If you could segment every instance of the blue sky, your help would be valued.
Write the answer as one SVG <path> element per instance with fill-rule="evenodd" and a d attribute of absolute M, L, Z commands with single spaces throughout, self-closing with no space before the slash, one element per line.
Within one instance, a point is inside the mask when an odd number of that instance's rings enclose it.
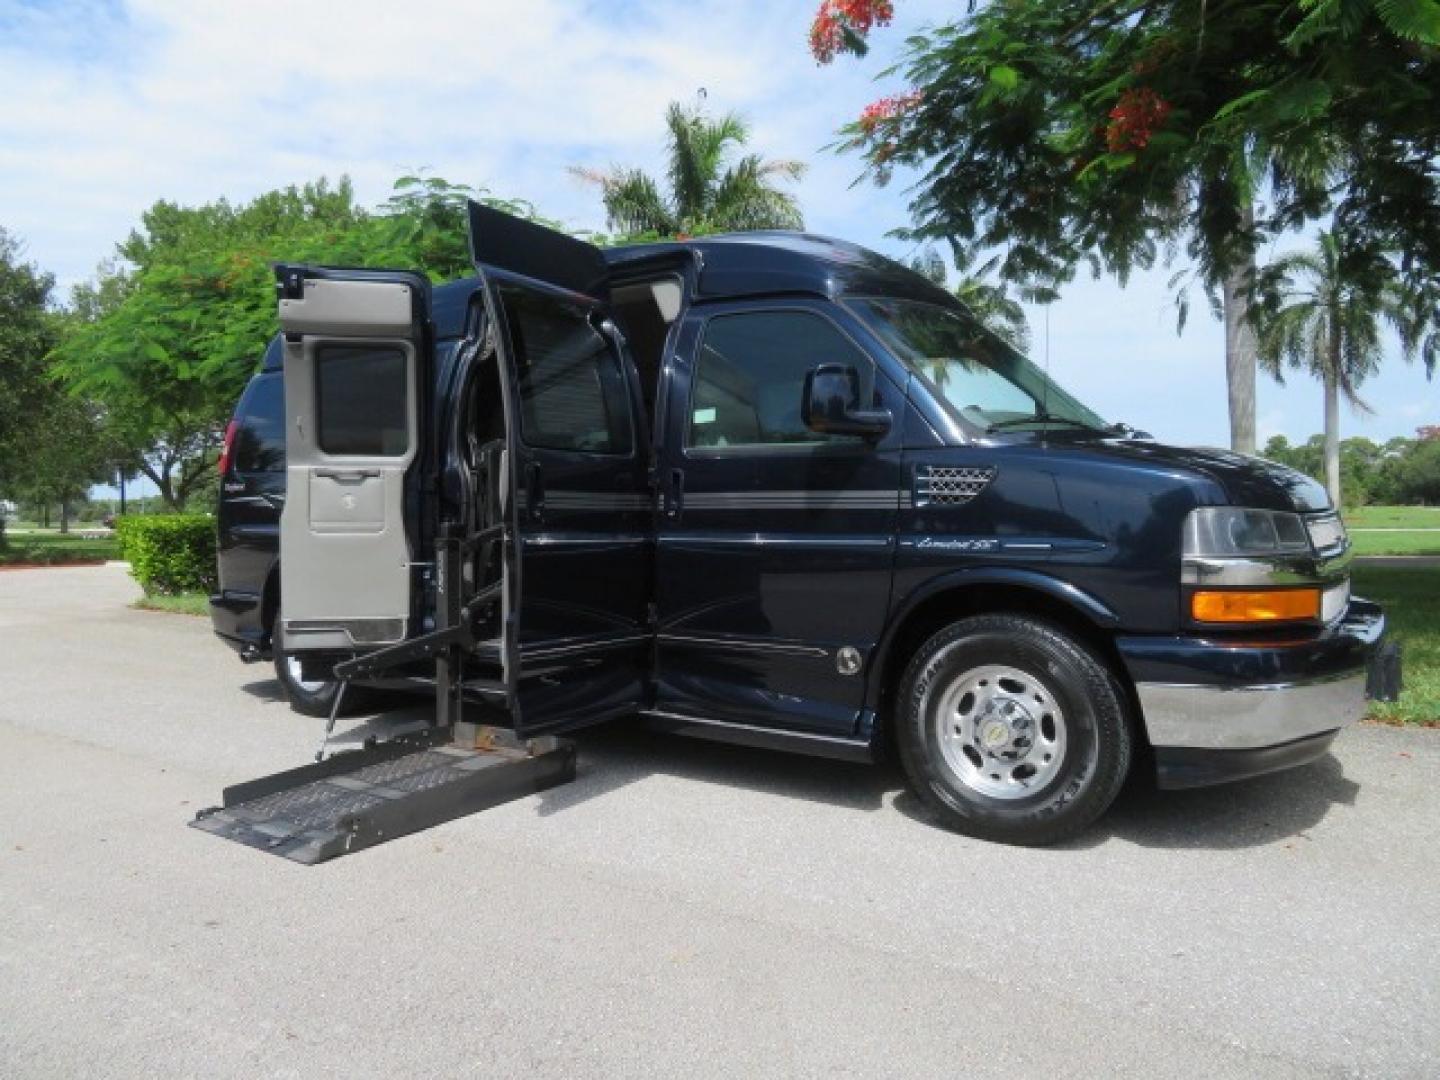
<path fill-rule="evenodd" d="M 964 9 L 956 0 L 897 0 L 897 24 L 876 34 L 871 56 L 818 68 L 805 48 L 815 0 L 584 3 L 538 0 L 457 3 L 294 0 L 116 0 L 94 3 L 0 2 L 0 223 L 24 240 L 30 258 L 56 273 L 63 287 L 87 277 L 155 199 L 201 202 L 223 195 L 238 201 L 287 183 L 348 173 L 364 203 L 381 202 L 395 176 L 422 165 L 447 178 L 533 201 L 542 211 L 580 229 L 604 226 L 597 197 L 566 172 L 569 165 L 661 164 L 661 116 L 668 100 L 693 100 L 702 87 L 710 108 L 740 110 L 753 125 L 753 147 L 768 155 L 806 159 L 812 170 L 796 189 L 811 230 L 851 239 L 903 258 L 909 249 L 884 234 L 907 221 L 905 186 L 853 186 L 858 162 L 824 150 L 836 129 L 896 83 L 874 83 L 908 32 Z M 1149 429 L 1168 442 L 1215 445 L 1227 441 L 1221 328 L 1198 302 L 1184 336 L 1177 336 L 1163 272 L 1137 276 L 1124 290 L 1111 280 L 1078 279 L 1048 313 L 1051 373 L 1104 415 Z M 1382 440 L 1440 420 L 1440 389 L 1392 348 L 1383 372 L 1363 389 L 1375 415 L 1343 414 L 1344 432 Z M 1303 439 L 1320 428 L 1319 388 L 1297 374 L 1284 388 L 1262 378 L 1258 411 L 1261 434 Z M 1030 311 L 1036 359 L 1046 353 L 1045 313 Z"/>

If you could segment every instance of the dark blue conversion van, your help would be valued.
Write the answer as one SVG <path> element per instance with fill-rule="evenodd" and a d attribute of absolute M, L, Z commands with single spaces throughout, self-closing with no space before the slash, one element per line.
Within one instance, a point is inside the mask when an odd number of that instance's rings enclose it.
<path fill-rule="evenodd" d="M 416 274 L 279 266 L 279 334 L 239 406 L 226 448 L 221 505 L 221 591 L 211 600 L 216 632 L 249 659 L 273 658 L 294 705 L 317 715 L 333 706 L 338 681 L 434 687 L 441 725 L 469 708 L 522 735 L 552 734 L 630 714 L 686 735 L 862 760 L 893 748 L 913 789 L 950 828 L 1012 843 L 1047 843 L 1083 828 L 1108 807 L 1134 765 L 1153 764 L 1162 787 L 1194 786 L 1264 773 L 1316 759 L 1365 708 L 1367 673 L 1385 628 L 1380 608 L 1349 593 L 1350 542 L 1323 489 L 1298 472 L 1225 451 L 1170 448 L 1108 423 L 980 325 L 954 297 L 898 264 L 856 246 L 803 234 L 759 233 L 605 250 L 477 206 L 470 213 L 477 277 L 434 288 Z"/>

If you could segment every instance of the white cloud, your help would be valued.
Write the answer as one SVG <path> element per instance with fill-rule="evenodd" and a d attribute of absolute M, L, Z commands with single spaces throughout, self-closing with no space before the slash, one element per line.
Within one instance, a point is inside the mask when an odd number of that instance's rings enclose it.
<path fill-rule="evenodd" d="M 0 0 L 0 224 L 24 238 L 30 255 L 69 284 L 88 275 L 155 200 L 244 199 L 279 185 L 348 173 L 365 203 L 379 203 L 400 171 L 422 165 L 447 178 L 530 199 L 546 213 L 581 228 L 602 225 L 596 194 L 567 175 L 569 164 L 661 166 L 660 118 L 668 100 L 691 100 L 702 86 L 714 110 L 739 109 L 753 122 L 755 149 L 770 156 L 805 158 L 812 169 L 798 190 L 810 227 L 904 255 L 906 249 L 883 235 L 906 221 L 905 185 L 852 187 L 858 162 L 822 150 L 838 127 L 886 89 L 871 82 L 913 29 L 963 10 L 949 0 L 906 0 L 896 26 L 876 34 L 871 57 L 817 68 L 805 49 L 814 4 L 732 0 L 667 2 L 381 3 L 376 0 L 245 0 L 104 0 L 46 5 Z M 1223 443 L 1227 436 L 1220 330 L 1198 306 L 1185 336 L 1177 338 L 1164 273 L 1138 275 L 1128 288 L 1079 278 L 1050 312 L 1049 361 L 1053 373 L 1104 413 L 1181 442 Z M 1407 432 L 1436 411 L 1414 412 L 1421 373 L 1394 363 L 1366 387 L 1377 417 L 1346 417 L 1347 430 L 1378 437 Z M 1297 376 L 1285 390 L 1261 384 L 1261 409 L 1294 440 L 1319 428 L 1318 391 Z M 1043 318 L 1031 318 L 1037 355 L 1045 348 Z"/>

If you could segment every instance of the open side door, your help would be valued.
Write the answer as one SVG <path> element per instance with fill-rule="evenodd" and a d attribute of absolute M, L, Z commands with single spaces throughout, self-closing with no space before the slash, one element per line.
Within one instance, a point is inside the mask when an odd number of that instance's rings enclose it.
<path fill-rule="evenodd" d="M 567 730 L 640 710 L 648 697 L 652 637 L 650 595 L 654 517 L 648 432 L 635 372 L 624 342 L 604 304 L 606 263 L 598 248 L 474 203 L 470 207 L 471 252 L 483 283 L 502 372 L 511 499 L 506 624 L 503 643 L 513 725 L 522 736 Z"/>
<path fill-rule="evenodd" d="M 429 283 L 419 274 L 280 265 L 276 267 L 279 319 L 284 341 L 287 497 L 281 520 L 281 616 L 285 647 L 292 652 L 356 652 L 402 641 L 410 634 L 415 611 L 414 567 L 417 536 L 407 517 L 407 482 L 423 457 L 421 419 L 432 376 Z"/>

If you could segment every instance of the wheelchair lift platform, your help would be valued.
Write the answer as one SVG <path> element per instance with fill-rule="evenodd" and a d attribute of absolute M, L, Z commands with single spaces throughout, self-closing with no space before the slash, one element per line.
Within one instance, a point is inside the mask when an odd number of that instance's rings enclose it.
<path fill-rule="evenodd" d="M 311 866 L 574 780 L 576 752 L 572 742 L 550 736 L 521 741 L 508 730 L 458 722 L 452 726 L 435 726 L 334 755 L 317 762 L 228 787 L 222 793 L 222 805 L 201 811 L 191 824 L 195 828 Z"/>

